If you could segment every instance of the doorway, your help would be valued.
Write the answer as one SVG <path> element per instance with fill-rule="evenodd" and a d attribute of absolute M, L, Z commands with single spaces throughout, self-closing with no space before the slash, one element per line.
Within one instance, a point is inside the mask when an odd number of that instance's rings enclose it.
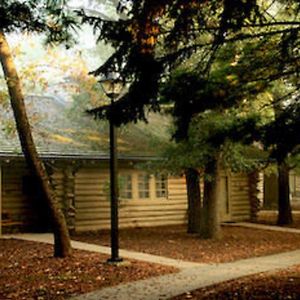
<path fill-rule="evenodd" d="M 231 216 L 230 197 L 230 191 L 229 187 L 230 181 L 229 176 L 222 174 L 220 180 L 220 191 L 219 195 L 220 197 L 219 201 L 220 209 L 220 221 L 223 222 L 227 222 L 231 221 Z"/>

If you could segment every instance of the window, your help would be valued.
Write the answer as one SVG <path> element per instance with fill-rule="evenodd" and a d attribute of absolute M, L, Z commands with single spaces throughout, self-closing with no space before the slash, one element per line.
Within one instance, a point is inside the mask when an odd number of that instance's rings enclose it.
<path fill-rule="evenodd" d="M 148 174 L 139 174 L 138 177 L 138 192 L 139 198 L 149 198 L 150 196 L 150 178 Z"/>
<path fill-rule="evenodd" d="M 159 198 L 167 198 L 167 177 L 164 175 L 156 175 L 155 177 L 155 181 L 156 197 Z"/>
<path fill-rule="evenodd" d="M 132 200 L 134 204 L 135 201 L 142 200 L 164 200 L 168 198 L 168 179 L 167 175 L 158 174 L 154 176 L 142 171 L 136 171 L 132 172 L 128 170 L 124 170 L 124 173 L 121 173 L 119 177 L 119 198 L 122 200 Z"/>
<path fill-rule="evenodd" d="M 125 174 L 127 175 L 120 175 L 119 180 L 120 194 L 120 198 L 123 199 L 132 199 L 132 176 L 129 174 Z"/>

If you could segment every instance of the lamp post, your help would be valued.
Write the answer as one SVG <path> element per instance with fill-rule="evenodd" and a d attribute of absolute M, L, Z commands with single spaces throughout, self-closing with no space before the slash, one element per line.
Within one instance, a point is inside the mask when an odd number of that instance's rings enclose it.
<path fill-rule="evenodd" d="M 113 114 L 110 114 L 109 122 L 110 150 L 110 195 L 111 217 L 111 258 L 107 259 L 109 263 L 117 263 L 123 260 L 119 256 L 119 243 L 118 208 L 118 168 L 117 164 L 118 160 L 117 155 L 117 143 L 116 128 L 114 123 Z M 105 94 L 111 99 L 111 104 L 112 110 L 116 99 L 119 95 L 123 86 L 122 82 L 118 79 L 115 73 L 112 73 L 100 80 L 101 86 Z"/>

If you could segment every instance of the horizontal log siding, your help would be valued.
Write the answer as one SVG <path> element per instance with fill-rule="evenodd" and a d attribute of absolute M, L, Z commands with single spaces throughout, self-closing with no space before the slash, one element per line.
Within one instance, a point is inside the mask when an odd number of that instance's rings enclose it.
<path fill-rule="evenodd" d="M 231 220 L 232 221 L 242 221 L 249 220 L 250 216 L 250 208 L 249 189 L 249 185 L 248 176 L 244 174 L 231 174 L 229 191 L 230 195 Z"/>
<path fill-rule="evenodd" d="M 120 227 L 137 227 L 182 224 L 186 222 L 187 214 L 187 202 L 185 178 L 168 178 L 168 199 L 146 199 L 124 200 L 120 200 L 119 219 Z M 76 211 L 75 218 L 75 230 L 79 231 L 88 230 L 105 229 L 110 227 L 110 203 L 108 198 L 109 186 L 109 174 L 107 168 L 86 167 L 79 170 L 75 175 L 75 186 L 74 190 L 75 198 L 74 202 Z M 28 175 L 24 162 L 2 163 L 2 216 L 7 215 L 10 221 L 20 224 L 29 225 L 33 225 L 38 220 L 35 214 L 34 203 L 28 196 L 24 194 L 23 179 L 24 175 Z M 230 185 L 229 189 L 231 220 L 235 221 L 248 220 L 250 212 L 248 180 L 246 175 L 234 174 L 229 178 Z M 58 201 L 63 201 L 65 194 L 64 182 L 66 182 L 66 175 L 61 170 L 61 168 L 56 168 L 52 177 L 56 189 Z M 124 172 L 139 172 L 128 169 Z M 71 191 L 68 191 L 71 197 Z"/>
<path fill-rule="evenodd" d="M 187 204 L 185 188 L 185 179 L 170 178 L 168 181 L 168 189 L 169 193 L 167 199 L 139 199 L 121 200 L 119 203 L 119 223 L 120 227 L 139 227 L 165 225 L 183 224 L 186 220 L 186 216 Z M 78 171 L 75 177 L 75 204 L 76 210 L 75 227 L 76 231 L 104 229 L 110 228 L 110 203 L 108 195 L 109 189 L 109 174 L 106 170 L 102 169 L 85 168 Z M 123 170 L 125 173 L 138 171 Z"/>
<path fill-rule="evenodd" d="M 109 179 L 108 174 L 105 170 L 102 171 L 97 168 L 82 168 L 75 175 L 75 231 L 90 230 L 94 230 L 103 228 L 103 223 L 105 226 L 109 217 L 108 184 Z"/>
<path fill-rule="evenodd" d="M 64 184 L 64 175 L 62 170 L 60 169 L 56 169 L 52 175 L 51 178 L 51 182 L 54 188 L 56 197 L 56 201 L 59 203 L 60 207 L 60 208 L 64 208 L 63 204 L 64 204 L 65 193 Z"/>

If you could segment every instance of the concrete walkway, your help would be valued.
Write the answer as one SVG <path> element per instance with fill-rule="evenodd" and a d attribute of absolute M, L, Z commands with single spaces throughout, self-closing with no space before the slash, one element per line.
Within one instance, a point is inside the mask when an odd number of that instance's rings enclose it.
<path fill-rule="evenodd" d="M 205 264 L 188 262 L 137 252 L 124 250 L 120 250 L 120 256 L 124 258 L 134 259 L 176 267 L 180 269 L 179 273 L 161 276 L 119 285 L 114 287 L 110 287 L 72 298 L 71 300 L 98 300 L 102 299 L 143 300 L 151 300 L 166 299 L 203 287 L 233 279 L 262 272 L 271 271 L 282 269 L 295 265 L 300 264 L 300 250 L 292 251 L 279 254 L 241 260 L 229 263 L 215 264 Z M 50 234 L 20 234 L 3 236 L 6 238 L 16 238 L 26 240 L 49 243 L 53 244 L 53 236 Z M 238 226 L 269 230 L 276 230 L 296 233 L 300 233 L 299 229 L 282 228 L 280 227 L 246 223 L 229 224 L 229 226 Z M 72 241 L 73 248 L 108 254 L 110 254 L 110 248 L 101 246 Z"/>
<path fill-rule="evenodd" d="M 271 225 L 266 225 L 253 223 L 243 222 L 240 222 L 236 223 L 225 223 L 222 225 L 228 226 L 239 227 L 243 227 L 255 229 L 259 229 L 266 230 L 282 232 L 293 233 L 300 234 L 300 229 L 294 228 L 290 228 L 277 226 Z"/>
<path fill-rule="evenodd" d="M 198 267 L 194 267 L 182 270 L 179 273 L 161 276 L 120 285 L 113 287 L 106 288 L 86 294 L 71 298 L 71 300 L 98 300 L 103 299 L 126 300 L 151 300 L 166 299 L 203 287 L 248 275 L 269 271 L 286 268 L 296 264 L 300 264 L 300 250 L 280 254 L 242 260 L 230 263 L 216 264 L 209 264 Z"/>
<path fill-rule="evenodd" d="M 160 256 L 144 253 L 134 251 L 124 250 L 120 249 L 119 253 L 121 258 L 133 259 L 147 262 L 154 263 L 175 267 L 179 269 L 183 269 L 201 266 L 205 264 L 199 263 L 189 262 L 176 259 L 168 258 Z M 49 244 L 53 244 L 54 242 L 53 238 L 53 234 L 47 233 L 40 234 L 25 234 L 5 235 L 1 237 L 7 239 L 12 238 L 30 241 L 41 242 Z M 71 244 L 74 249 L 76 249 L 94 252 L 110 255 L 111 251 L 110 247 L 103 246 L 76 241 L 71 241 Z"/>

